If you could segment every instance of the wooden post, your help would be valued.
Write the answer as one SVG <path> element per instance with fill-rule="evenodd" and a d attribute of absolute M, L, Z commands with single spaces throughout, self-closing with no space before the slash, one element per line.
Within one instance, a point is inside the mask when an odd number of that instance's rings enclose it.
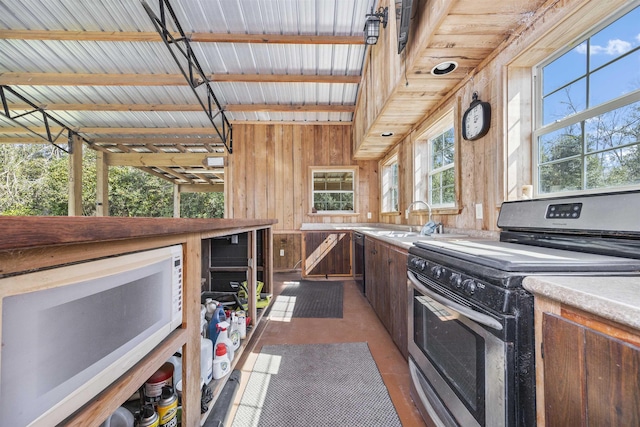
<path fill-rule="evenodd" d="M 183 348 L 183 402 L 182 425 L 186 427 L 199 427 L 201 423 L 200 404 L 201 397 L 200 382 L 200 354 L 201 350 L 200 317 L 201 263 L 201 240 L 199 235 L 189 233 L 184 250 L 184 281 L 183 285 L 184 307 L 188 309 L 183 312 L 183 327 L 187 329 L 188 335 L 186 344 Z"/>
<path fill-rule="evenodd" d="M 96 172 L 97 176 L 96 183 L 97 190 L 96 199 L 96 216 L 109 216 L 108 186 L 108 165 L 106 159 L 105 153 L 101 151 L 97 151 L 96 166 Z"/>
<path fill-rule="evenodd" d="M 181 203 L 180 198 L 180 187 L 178 184 L 174 184 L 173 205 L 173 217 L 176 218 L 180 218 Z"/>
<path fill-rule="evenodd" d="M 247 276 L 248 286 L 247 286 L 249 295 L 248 296 L 249 315 L 251 318 L 251 324 L 255 326 L 257 317 L 257 272 L 257 234 L 256 230 L 253 230 L 248 233 L 248 252 L 249 262 Z"/>
<path fill-rule="evenodd" d="M 83 146 L 81 138 L 74 134 L 71 139 L 69 162 L 69 175 L 68 198 L 68 216 L 82 216 L 82 168 Z"/>

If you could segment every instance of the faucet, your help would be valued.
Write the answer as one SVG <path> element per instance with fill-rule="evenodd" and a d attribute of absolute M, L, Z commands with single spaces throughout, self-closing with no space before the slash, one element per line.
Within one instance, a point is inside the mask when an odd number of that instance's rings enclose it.
<path fill-rule="evenodd" d="M 413 201 L 408 207 L 405 211 L 405 219 L 409 219 L 409 214 L 413 206 L 420 203 L 424 204 L 428 209 L 428 222 L 421 228 L 420 235 L 430 235 L 434 233 L 443 233 L 443 228 L 442 223 L 436 224 L 432 221 L 432 213 L 431 206 L 427 203 L 423 201 Z M 412 228 L 410 225 L 410 229 L 412 232 Z"/>
<path fill-rule="evenodd" d="M 408 219 L 412 207 L 417 204 L 420 203 L 424 204 L 427 208 L 429 213 L 429 217 L 428 220 L 431 221 L 432 212 L 431 210 L 431 206 L 427 203 L 423 201 L 419 200 L 411 203 L 405 211 L 405 219 Z"/>

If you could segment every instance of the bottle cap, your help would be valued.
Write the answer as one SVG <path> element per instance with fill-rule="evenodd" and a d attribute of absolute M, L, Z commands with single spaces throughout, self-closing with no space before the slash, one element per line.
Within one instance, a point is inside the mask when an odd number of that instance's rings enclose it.
<path fill-rule="evenodd" d="M 216 347 L 216 356 L 223 356 L 227 354 L 226 345 L 222 343 L 218 343 Z"/>

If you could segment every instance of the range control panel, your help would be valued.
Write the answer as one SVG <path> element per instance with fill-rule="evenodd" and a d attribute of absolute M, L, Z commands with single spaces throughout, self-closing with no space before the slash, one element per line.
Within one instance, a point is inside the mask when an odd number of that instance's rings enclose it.
<path fill-rule="evenodd" d="M 410 255 L 408 261 L 408 269 L 417 274 L 417 278 L 427 286 L 429 281 L 435 282 L 440 286 L 450 290 L 459 295 L 465 300 L 474 302 L 485 308 L 488 308 L 498 313 L 507 313 L 512 309 L 510 299 L 510 293 L 508 290 L 485 283 L 476 277 L 472 277 L 451 269 L 447 267 L 422 258 Z"/>
<path fill-rule="evenodd" d="M 563 204 L 552 204 L 548 205 L 546 213 L 546 218 L 550 219 L 553 218 L 557 218 L 576 219 L 580 218 L 580 212 L 581 214 L 583 203 L 565 203 Z"/>

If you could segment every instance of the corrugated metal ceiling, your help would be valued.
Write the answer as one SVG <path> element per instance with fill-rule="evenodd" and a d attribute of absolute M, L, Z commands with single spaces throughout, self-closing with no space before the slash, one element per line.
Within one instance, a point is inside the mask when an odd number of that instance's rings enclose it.
<path fill-rule="evenodd" d="M 185 33 L 208 33 L 361 36 L 364 18 L 375 0 L 173 0 L 172 5 Z M 22 40 L 0 39 L 0 73 L 176 74 L 180 73 L 163 42 L 71 40 Z M 195 55 L 206 73 L 211 75 L 236 74 L 360 76 L 366 46 L 360 44 L 303 44 L 209 43 L 191 42 Z M 0 3 L 0 29 L 19 30 L 129 32 L 156 32 L 140 1 L 103 0 L 88 2 L 80 0 L 54 0 L 45 2 L 34 0 L 8 0 Z M 312 105 L 354 105 L 357 93 L 357 83 L 297 83 L 215 82 L 212 87 L 221 105 L 277 104 Z M 73 102 L 80 103 L 174 103 L 187 104 L 196 102 L 188 87 L 97 86 L 90 87 L 18 85 L 18 89 L 38 104 Z M 353 113 L 297 112 L 228 112 L 231 121 L 350 121 Z M 146 125 L 150 127 L 164 126 L 167 120 L 159 115 L 149 115 Z M 172 113 L 182 125 L 200 126 L 201 121 L 185 122 L 182 117 L 191 116 Z M 100 121 L 101 113 L 90 115 L 94 125 Z M 104 113 L 104 125 L 113 122 L 112 115 Z M 88 115 L 72 114 L 68 117 L 83 120 Z M 87 126 L 82 120 L 69 125 L 77 127 Z M 149 5 L 157 11 L 158 3 L 150 0 Z"/>

